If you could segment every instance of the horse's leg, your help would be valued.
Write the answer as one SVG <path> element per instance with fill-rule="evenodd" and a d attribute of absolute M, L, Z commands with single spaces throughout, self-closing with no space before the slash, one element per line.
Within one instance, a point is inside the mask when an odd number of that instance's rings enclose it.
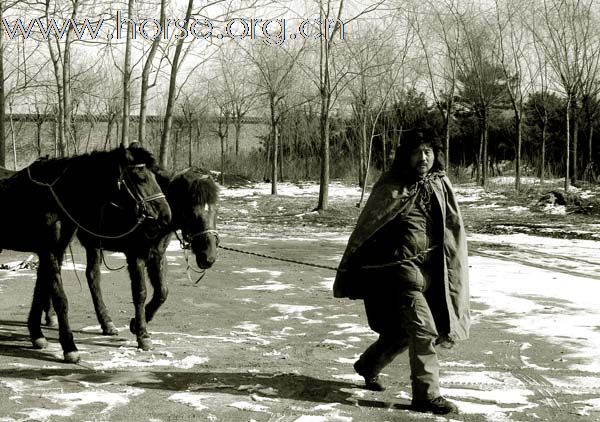
<path fill-rule="evenodd" d="M 52 270 L 49 264 L 49 258 L 45 255 L 40 254 L 38 267 L 32 302 L 28 318 L 28 327 L 30 338 L 34 348 L 41 349 L 47 347 L 47 341 L 41 329 L 41 319 L 44 308 L 48 307 L 51 300 L 51 291 L 49 287 L 50 279 L 47 273 Z"/>
<path fill-rule="evenodd" d="M 53 328 L 58 326 L 58 319 L 52 305 L 52 299 L 49 293 L 48 294 L 46 300 L 44 304 L 44 308 L 43 310 L 45 314 L 45 325 L 48 327 L 53 327 Z"/>
<path fill-rule="evenodd" d="M 109 314 L 106 306 L 103 300 L 100 281 L 101 281 L 100 269 L 101 255 L 101 250 L 91 247 L 90 248 L 86 247 L 87 266 L 86 267 L 86 276 L 93 302 L 97 318 L 101 326 L 103 335 L 118 335 L 118 331 Z"/>
<path fill-rule="evenodd" d="M 135 310 L 135 318 L 131 319 L 130 328 L 131 332 L 136 334 L 139 349 L 149 350 L 152 345 L 146 326 L 145 312 L 144 308 L 146 297 L 146 289 L 144 273 L 144 260 L 131 254 L 127 254 L 127 260 L 128 268 L 131 281 L 132 296 Z"/>
<path fill-rule="evenodd" d="M 44 253 L 39 255 L 40 261 L 40 269 L 39 273 L 44 275 L 38 278 L 34 292 L 34 298 L 28 322 L 30 331 L 30 335 L 35 348 L 38 340 L 43 337 L 40 326 L 41 314 L 47 296 L 48 286 L 52 297 L 52 302 L 58 318 L 59 328 L 59 341 L 62 347 L 65 362 L 70 363 L 75 363 L 79 362 L 80 358 L 77 348 L 74 342 L 73 335 L 68 322 L 68 301 L 62 285 L 62 281 L 60 271 L 60 265 L 62 261 L 62 254 Z M 46 270 L 42 269 L 44 266 Z"/>
<path fill-rule="evenodd" d="M 70 363 L 78 363 L 80 358 L 68 320 L 68 300 L 63 287 L 61 272 L 61 266 L 64 255 L 62 253 L 57 256 L 53 256 L 51 262 L 53 266 L 51 289 L 52 289 L 52 302 L 58 318 L 59 330 L 59 341 L 62 347 L 65 362 Z"/>
<path fill-rule="evenodd" d="M 168 294 L 168 289 L 166 283 L 164 262 L 165 258 L 166 244 L 162 248 L 162 243 L 158 247 L 150 252 L 148 260 L 146 261 L 148 276 L 153 289 L 153 294 L 152 298 L 146 306 L 145 310 L 146 314 L 146 321 L 150 322 L 161 305 L 166 301 Z"/>

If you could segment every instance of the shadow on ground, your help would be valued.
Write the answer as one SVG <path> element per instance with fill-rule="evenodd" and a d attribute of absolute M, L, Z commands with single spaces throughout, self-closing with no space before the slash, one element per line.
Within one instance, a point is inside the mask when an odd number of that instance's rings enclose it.
<path fill-rule="evenodd" d="M 0 371 L 0 379 L 16 379 L 49 380 L 77 382 L 122 384 L 147 389 L 155 389 L 179 392 L 221 392 L 229 394 L 246 396 L 253 393 L 281 399 L 325 403 L 336 403 L 376 408 L 390 408 L 404 410 L 411 408 L 407 404 L 361 399 L 353 395 L 351 390 L 360 387 L 354 384 L 287 373 L 268 374 L 264 373 L 258 374 L 218 372 L 171 372 L 149 371 L 98 371 L 82 369 L 76 366 L 65 366 L 65 368 L 6 370 Z"/>

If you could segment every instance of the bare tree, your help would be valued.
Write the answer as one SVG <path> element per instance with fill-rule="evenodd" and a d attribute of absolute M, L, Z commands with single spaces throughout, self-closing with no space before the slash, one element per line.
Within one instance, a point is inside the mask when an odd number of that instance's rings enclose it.
<path fill-rule="evenodd" d="M 458 0 L 449 0 L 440 2 L 427 2 L 426 7 L 426 13 L 421 14 L 421 19 L 414 19 L 408 20 L 416 30 L 425 60 L 432 97 L 435 104 L 442 117 L 445 130 L 445 167 L 449 170 L 450 162 L 450 138 L 452 121 L 451 116 L 453 110 L 457 80 L 457 72 L 458 50 L 460 46 L 461 35 L 461 13 L 458 8 Z M 421 26 L 421 20 L 429 19 Z"/>
<path fill-rule="evenodd" d="M 465 17 L 461 18 L 461 23 L 463 35 L 463 47 L 459 50 L 458 69 L 457 77 L 460 84 L 460 89 L 458 97 L 459 101 L 477 116 L 480 128 L 480 138 L 478 159 L 476 161 L 479 183 L 484 187 L 487 181 L 488 159 L 487 155 L 488 145 L 488 134 L 490 113 L 493 107 L 499 106 L 506 98 L 506 84 L 504 72 L 498 61 L 498 44 L 489 26 L 486 22 L 479 19 L 474 13 L 469 20 Z M 478 172 L 481 165 L 481 173 Z"/>
<path fill-rule="evenodd" d="M 282 52 L 283 46 L 276 50 L 270 46 L 261 43 L 253 45 L 247 52 L 258 73 L 257 83 L 258 93 L 266 99 L 269 107 L 271 167 L 271 195 L 277 195 L 277 181 L 279 134 L 279 123 L 282 115 L 281 108 L 283 101 L 288 94 L 293 75 L 292 71 L 304 49 L 299 48 L 286 52 Z"/>
<path fill-rule="evenodd" d="M 146 142 L 146 129 L 149 89 L 156 85 L 156 80 L 155 78 L 154 83 L 150 84 L 150 74 L 154 64 L 154 60 L 163 35 L 162 31 L 157 31 L 152 42 L 142 69 L 140 93 L 140 104 L 138 130 L 138 141 L 142 144 Z M 166 27 L 166 0 L 160 0 L 159 13 L 159 21 L 164 31 Z M 161 57 L 161 62 L 164 57 Z M 160 69 L 160 64 L 157 68 Z M 158 70 L 155 74 L 158 75 Z"/>
<path fill-rule="evenodd" d="M 383 82 L 383 76 L 387 76 L 387 71 L 393 63 L 394 54 L 386 47 L 390 46 L 391 31 L 387 33 L 374 29 L 362 31 L 358 31 L 358 36 L 347 43 L 351 66 L 349 72 L 353 80 L 349 84 L 349 90 L 353 98 L 352 107 L 354 114 L 359 125 L 358 170 L 358 184 L 362 187 L 366 182 L 367 155 L 369 139 L 370 126 L 379 84 Z"/>
<path fill-rule="evenodd" d="M 329 160 L 330 154 L 330 114 L 338 96 L 346 82 L 346 75 L 343 69 L 335 69 L 336 63 L 335 58 L 338 42 L 345 38 L 345 26 L 351 22 L 375 10 L 382 4 L 383 0 L 368 5 L 349 19 L 341 20 L 345 10 L 344 0 L 317 0 L 320 26 L 317 36 L 319 44 L 318 62 L 318 72 L 314 78 L 320 97 L 320 135 L 321 151 L 320 155 L 321 163 L 319 196 L 316 210 L 326 210 L 328 206 L 328 191 L 330 176 Z"/>
<path fill-rule="evenodd" d="M 522 20 L 531 10 L 525 7 L 526 3 L 509 0 L 495 1 L 499 44 L 499 60 L 504 73 L 504 77 L 507 82 L 506 86 L 509 100 L 513 110 L 515 125 L 515 191 L 519 191 L 521 187 L 521 161 L 522 139 L 522 128 L 524 101 L 531 90 L 533 79 L 527 79 L 528 74 L 525 70 L 532 53 L 527 47 L 530 43 L 527 38 L 528 34 Z"/>
<path fill-rule="evenodd" d="M 208 103 L 203 96 L 201 97 L 197 95 L 197 90 L 192 91 L 182 91 L 183 100 L 180 106 L 186 126 L 188 138 L 188 166 L 192 166 L 194 162 L 194 138 L 193 133 L 194 125 L 199 126 L 201 121 L 203 121 L 207 113 Z M 207 90 L 204 92 L 208 92 L 208 88 Z"/>
<path fill-rule="evenodd" d="M 231 119 L 234 126 L 235 134 L 235 155 L 239 155 L 239 146 L 242 123 L 244 118 L 256 103 L 257 98 L 252 91 L 252 80 L 254 75 L 248 71 L 240 72 L 239 69 L 246 68 L 248 63 L 247 56 L 238 54 L 234 49 L 221 48 L 219 52 L 219 61 L 221 73 L 223 77 L 225 92 L 231 103 Z"/>
<path fill-rule="evenodd" d="M 404 65 L 409 51 L 415 40 L 415 32 L 409 24 L 403 34 L 390 31 L 383 34 L 379 31 L 363 31 L 360 36 L 347 43 L 351 59 L 351 68 L 348 72 L 352 79 L 349 88 L 354 100 L 352 106 L 360 126 L 359 159 L 359 186 L 366 187 L 372 140 L 376 124 L 382 112 L 381 105 L 386 104 L 394 84 Z M 413 17 L 407 14 L 405 19 L 409 20 Z"/>
<path fill-rule="evenodd" d="M 530 78 L 533 81 L 537 91 L 529 96 L 529 104 L 531 105 L 533 113 L 539 123 L 541 130 L 541 152 L 539 172 L 540 183 L 543 183 L 545 176 L 546 160 L 547 137 L 549 118 L 549 100 L 551 96 L 549 82 L 549 65 L 546 60 L 543 48 L 539 42 L 539 38 L 534 35 L 532 41 L 533 52 L 532 53 L 533 60 L 529 61 L 528 67 Z"/>
<path fill-rule="evenodd" d="M 532 24 L 532 31 L 539 45 L 543 48 L 546 59 L 554 72 L 557 84 L 561 87 L 566 97 L 565 116 L 566 126 L 565 159 L 565 176 L 564 189 L 569 190 L 571 174 L 571 122 L 572 114 L 576 114 L 578 96 L 580 95 L 582 76 L 585 70 L 583 63 L 589 62 L 586 58 L 591 53 L 585 49 L 593 33 L 593 27 L 594 23 L 591 17 L 592 0 L 571 1 L 559 0 L 544 0 L 542 5 L 534 12 L 539 19 L 535 19 Z"/>
<path fill-rule="evenodd" d="M 127 25 L 123 71 L 123 94 L 122 119 L 121 144 L 128 147 L 129 141 L 129 130 L 131 101 L 131 78 L 132 72 L 131 65 L 132 45 L 134 33 L 133 23 L 128 22 Z M 131 20 L 133 19 L 134 9 L 134 0 L 128 0 L 127 18 Z"/>

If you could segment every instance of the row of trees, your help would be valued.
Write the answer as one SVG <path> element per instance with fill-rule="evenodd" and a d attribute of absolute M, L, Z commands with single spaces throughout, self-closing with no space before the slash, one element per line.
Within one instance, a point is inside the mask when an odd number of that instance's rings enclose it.
<path fill-rule="evenodd" d="M 237 156 L 243 139 L 242 122 L 249 117 L 265 119 L 269 127 L 262 154 L 269 159 L 272 193 L 276 194 L 284 156 L 298 158 L 309 169 L 309 158 L 319 161 L 320 192 L 317 209 L 327 209 L 330 162 L 341 163 L 349 154 L 356 167 L 357 180 L 364 186 L 373 164 L 384 169 L 405 131 L 420 127 L 430 127 L 444 142 L 449 166 L 471 166 L 479 183 L 485 185 L 493 165 L 501 158 L 513 160 L 518 190 L 525 160 L 540 170 L 540 178 L 549 166 L 565 177 L 565 189 L 578 178 L 594 176 L 597 150 L 593 131 L 598 119 L 600 36 L 599 5 L 592 0 L 495 0 L 491 3 L 472 0 L 415 1 L 384 0 L 347 3 L 342 0 L 317 0 L 300 5 L 254 0 L 170 3 L 165 0 L 135 2 L 128 0 L 123 17 L 139 21 L 152 16 L 165 23 L 168 16 L 182 16 L 180 32 L 173 31 L 171 37 L 133 38 L 134 25 L 126 25 L 130 35 L 125 40 L 80 38 L 71 29 L 59 37 L 45 37 L 33 30 L 27 39 L 0 30 L 0 165 L 6 165 L 7 129 L 3 126 L 15 112 L 51 116 L 57 123 L 57 156 L 80 152 L 75 116 L 89 116 L 90 126 L 100 114 L 110 125 L 119 124 L 122 143 L 128 144 L 130 135 L 148 145 L 147 115 L 161 115 L 160 140 L 154 147 L 163 165 L 172 165 L 173 121 L 187 122 L 189 150 L 202 122 L 217 119 L 214 130 L 221 142 L 220 164 L 223 175 L 231 158 L 226 145 L 233 137 Z M 38 17 L 48 25 L 52 18 L 79 22 L 92 16 L 111 20 L 126 5 L 80 0 L 11 3 L 1 0 L 0 13 L 9 29 L 21 18 Z M 191 18 L 205 18 L 233 30 L 233 36 L 199 38 L 180 36 L 188 33 Z M 251 36 L 230 19 L 245 16 L 277 16 L 287 21 L 253 22 L 254 32 Z M 311 18 L 310 37 L 299 36 L 300 17 Z M 129 123 L 133 112 L 137 116 L 136 134 L 132 136 Z M 11 136 L 13 156 L 19 140 Z M 584 134 L 587 139 L 582 148 L 580 137 Z M 325 23 L 316 29 L 316 20 Z"/>

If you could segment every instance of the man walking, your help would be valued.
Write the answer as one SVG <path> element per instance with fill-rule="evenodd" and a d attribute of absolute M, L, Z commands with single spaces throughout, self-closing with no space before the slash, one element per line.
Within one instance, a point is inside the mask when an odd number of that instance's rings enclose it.
<path fill-rule="evenodd" d="M 444 172 L 441 148 L 432 138 L 426 137 L 422 131 L 411 131 L 404 134 L 391 169 L 382 175 L 375 185 L 348 243 L 334 283 L 334 296 L 363 299 L 369 326 L 380 335 L 353 366 L 365 380 L 367 389 L 379 391 L 385 390 L 377 375 L 397 356 L 408 349 L 412 384 L 412 406 L 414 410 L 439 414 L 456 413 L 458 409 L 455 405 L 441 396 L 439 386 L 439 365 L 435 347 L 438 343 L 451 348 L 455 340 L 467 339 L 470 325 L 467 252 L 466 240 L 463 222 L 451 184 Z"/>

